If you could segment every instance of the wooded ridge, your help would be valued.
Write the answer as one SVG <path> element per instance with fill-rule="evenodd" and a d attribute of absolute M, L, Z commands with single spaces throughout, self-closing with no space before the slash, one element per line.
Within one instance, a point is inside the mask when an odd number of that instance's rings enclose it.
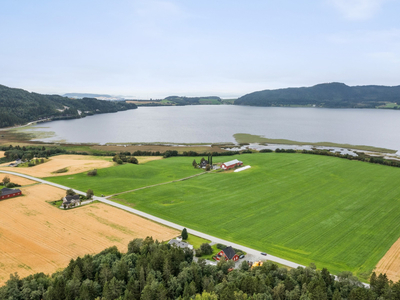
<path fill-rule="evenodd" d="M 347 86 L 346 84 L 334 82 L 335 83 L 325 83 L 316 85 L 311 87 L 289 88 L 270 90 L 257 91 L 243 96 L 234 101 L 234 105 L 265 106 L 311 106 L 331 108 L 376 108 L 380 107 L 385 108 L 399 109 L 400 105 L 396 105 L 400 102 L 400 86 L 380 86 L 376 85 L 358 86 Z M 388 102 L 393 105 L 387 106 Z"/>
<path fill-rule="evenodd" d="M 134 103 L 127 103 L 120 101 L 106 101 L 93 98 L 73 99 L 56 95 L 46 95 L 35 93 L 31 93 L 22 89 L 10 88 L 0 84 L 0 128 L 15 126 L 42 119 L 47 119 L 52 120 L 82 118 L 89 115 L 114 112 L 138 108 Z"/>

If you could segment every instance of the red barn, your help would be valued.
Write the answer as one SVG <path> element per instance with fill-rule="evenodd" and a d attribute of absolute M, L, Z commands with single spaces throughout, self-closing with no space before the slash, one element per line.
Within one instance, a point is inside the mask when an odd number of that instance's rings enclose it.
<path fill-rule="evenodd" d="M 9 198 L 18 196 L 22 194 L 21 190 L 17 189 L 2 188 L 4 189 L 0 190 L 0 200 L 6 199 Z"/>
<path fill-rule="evenodd" d="M 216 260 L 220 260 L 223 257 L 225 257 L 225 260 L 230 260 L 237 261 L 239 260 L 239 256 L 235 253 L 234 249 L 230 246 L 229 246 L 219 252 L 216 256 Z"/>
<path fill-rule="evenodd" d="M 236 159 L 228 162 L 223 163 L 221 166 L 222 169 L 226 170 L 230 169 L 240 166 L 244 165 L 243 164 L 243 162 Z"/>

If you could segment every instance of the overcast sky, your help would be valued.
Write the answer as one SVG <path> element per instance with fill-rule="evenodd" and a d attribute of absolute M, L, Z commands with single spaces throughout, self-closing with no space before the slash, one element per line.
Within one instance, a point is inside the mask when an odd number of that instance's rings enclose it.
<path fill-rule="evenodd" d="M 2 1 L 0 12 L 0 84 L 42 93 L 66 93 L 71 92 L 102 93 L 140 98 L 159 98 L 171 95 L 215 95 L 223 97 L 234 97 L 258 90 L 287 87 L 310 86 L 320 83 L 337 81 L 352 85 L 376 84 L 381 85 L 400 85 L 400 0 L 239 0 L 129 0 L 104 1 L 100 0 L 70 0 L 66 1 L 50 0 L 19 0 L 15 1 Z"/>

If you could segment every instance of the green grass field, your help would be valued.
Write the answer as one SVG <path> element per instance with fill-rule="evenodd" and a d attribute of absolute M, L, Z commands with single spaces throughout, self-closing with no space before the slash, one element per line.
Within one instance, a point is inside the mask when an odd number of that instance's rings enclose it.
<path fill-rule="evenodd" d="M 246 165 L 252 165 L 251 169 L 237 173 L 210 173 L 189 180 L 160 186 L 118 196 L 116 201 L 184 226 L 200 231 L 306 265 L 314 261 L 318 268 L 326 267 L 332 272 L 351 271 L 365 280 L 376 264 L 400 235 L 400 184 L 400 169 L 391 167 L 316 155 L 267 153 L 263 154 L 248 154 L 235 157 L 214 157 L 214 162 L 239 158 Z M 131 189 L 122 186 L 124 181 L 112 178 L 128 167 L 106 168 L 101 176 L 119 185 L 108 184 L 98 188 L 108 194 L 123 189 Z M 167 160 L 151 162 L 155 165 L 162 164 L 161 168 L 166 174 L 177 173 L 185 164 L 185 159 L 189 165 L 193 158 L 172 158 Z M 68 179 L 64 178 L 60 183 L 69 184 Z M 162 180 L 163 175 L 157 174 L 157 180 Z M 152 180 L 150 176 L 146 176 L 145 182 Z M 145 183 L 140 178 L 140 185 Z M 168 169 L 175 166 L 174 171 Z M 107 180 L 101 180 L 105 185 Z"/>
<path fill-rule="evenodd" d="M 196 174 L 203 172 L 192 167 L 193 158 L 176 157 L 172 158 L 153 161 L 138 165 L 130 164 L 126 164 L 108 168 L 98 169 L 97 176 L 87 176 L 87 172 L 79 174 L 45 178 L 46 180 L 74 188 L 83 191 L 88 189 L 92 189 L 96 195 L 109 195 L 146 186 L 174 180 L 190 176 Z"/>

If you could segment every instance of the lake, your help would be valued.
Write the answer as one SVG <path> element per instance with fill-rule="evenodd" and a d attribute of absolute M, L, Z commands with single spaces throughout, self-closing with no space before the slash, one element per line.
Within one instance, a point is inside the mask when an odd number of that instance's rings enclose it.
<path fill-rule="evenodd" d="M 52 142 L 61 141 L 75 143 L 127 143 L 131 142 L 200 143 L 234 142 L 233 133 L 247 133 L 261 135 L 270 138 L 286 139 L 305 142 L 330 142 L 374 146 L 400 150 L 400 139 L 396 132 L 400 127 L 400 111 L 371 109 L 339 109 L 307 108 L 257 107 L 226 105 L 214 106 L 205 106 L 140 107 L 138 109 L 115 113 L 95 115 L 80 119 L 57 121 L 35 125 L 30 128 L 36 131 L 54 132 L 54 137 L 39 139 Z"/>

